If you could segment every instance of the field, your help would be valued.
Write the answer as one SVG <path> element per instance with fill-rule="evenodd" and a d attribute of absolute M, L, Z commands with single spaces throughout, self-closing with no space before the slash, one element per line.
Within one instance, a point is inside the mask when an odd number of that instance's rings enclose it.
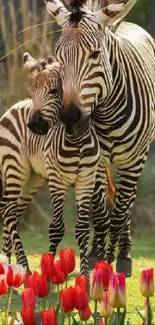
<path fill-rule="evenodd" d="M 152 232 L 146 234 L 140 233 L 134 234 L 132 251 L 133 263 L 133 276 L 127 279 L 127 320 L 131 322 L 132 325 L 140 325 L 142 322 L 135 309 L 138 307 L 142 312 L 143 308 L 144 300 L 140 293 L 139 284 L 140 274 L 142 269 L 146 269 L 150 267 L 155 267 L 155 238 Z M 47 252 L 48 248 L 48 237 L 45 229 L 40 232 L 39 227 L 38 226 L 35 233 L 28 231 L 21 232 L 21 236 L 27 253 L 30 264 L 31 270 L 39 270 L 40 259 L 42 252 Z M 76 269 L 74 274 L 69 279 L 69 285 L 74 284 L 74 276 L 79 273 L 79 254 L 77 246 L 73 234 L 73 230 L 71 227 L 66 233 L 65 237 L 60 246 L 60 248 L 64 248 L 71 247 L 75 249 L 77 261 Z M 13 301 L 12 310 L 16 310 L 20 311 L 21 307 L 21 296 L 17 296 Z M 155 310 L 155 296 L 151 299 L 154 312 Z M 54 288 L 53 290 L 53 301 L 55 302 L 56 293 Z M 38 311 L 40 308 L 40 303 L 38 306 Z M 15 261 L 14 256 L 12 261 Z M 94 305 L 91 303 L 92 307 Z M 115 270 L 115 263 L 114 268 Z"/>

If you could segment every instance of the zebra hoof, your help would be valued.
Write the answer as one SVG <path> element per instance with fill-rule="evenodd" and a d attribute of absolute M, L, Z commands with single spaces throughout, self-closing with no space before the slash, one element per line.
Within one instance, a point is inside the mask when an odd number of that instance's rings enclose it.
<path fill-rule="evenodd" d="M 116 272 L 119 273 L 123 272 L 124 273 L 126 277 L 131 277 L 132 275 L 132 259 L 130 258 L 125 258 L 123 259 L 117 258 L 116 263 Z"/>

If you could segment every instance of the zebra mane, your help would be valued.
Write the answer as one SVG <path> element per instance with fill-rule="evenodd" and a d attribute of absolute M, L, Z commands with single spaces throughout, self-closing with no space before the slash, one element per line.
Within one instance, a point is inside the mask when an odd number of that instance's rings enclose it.
<path fill-rule="evenodd" d="M 112 0 L 64 0 L 66 4 L 70 6 L 72 10 L 76 11 L 80 11 L 85 4 L 87 8 L 87 9 L 92 11 L 96 11 L 101 9 L 108 5 L 111 1 Z"/>
<path fill-rule="evenodd" d="M 70 6 L 72 10 L 79 10 L 86 4 L 87 0 L 65 0 L 65 3 L 69 5 Z"/>

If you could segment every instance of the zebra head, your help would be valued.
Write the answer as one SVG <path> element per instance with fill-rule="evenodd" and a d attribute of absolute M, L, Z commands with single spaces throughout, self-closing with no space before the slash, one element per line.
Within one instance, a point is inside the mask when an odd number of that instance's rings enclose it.
<path fill-rule="evenodd" d="M 46 0 L 46 8 L 48 12 L 54 16 L 58 24 L 62 26 L 62 33 L 56 45 L 56 57 L 60 64 L 61 68 L 61 72 L 63 93 L 63 105 L 61 109 L 61 119 L 65 124 L 69 119 L 74 125 L 85 119 L 86 121 L 88 119 L 93 111 L 98 105 L 102 104 L 106 97 L 109 96 L 113 88 L 113 76 L 106 42 L 105 33 L 105 26 L 114 24 L 120 20 L 126 15 L 137 0 L 117 0 L 116 3 L 105 6 L 102 4 L 108 1 L 102 0 L 94 1 L 94 3 L 101 2 L 100 10 L 96 11 L 88 10 L 84 5 L 86 1 L 84 0 L 69 0 L 67 1 L 71 7 L 71 11 L 67 10 L 60 0 Z"/>
<path fill-rule="evenodd" d="M 25 53 L 23 58 L 24 62 L 24 69 L 29 72 L 29 77 L 33 80 L 32 85 L 30 91 L 30 96 L 32 99 L 33 108 L 32 109 L 28 126 L 33 133 L 42 135 L 48 133 L 49 125 L 52 127 L 59 118 L 59 111 L 62 104 L 62 91 L 60 73 L 60 67 L 58 62 L 56 62 L 55 58 L 51 56 L 47 57 L 47 59 L 38 60 L 38 61 L 31 57 L 29 53 Z"/>

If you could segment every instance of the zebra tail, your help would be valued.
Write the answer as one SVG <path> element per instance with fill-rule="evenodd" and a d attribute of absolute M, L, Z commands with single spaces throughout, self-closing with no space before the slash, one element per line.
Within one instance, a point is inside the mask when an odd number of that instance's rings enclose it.
<path fill-rule="evenodd" d="M 108 188 L 107 189 L 108 194 L 108 198 L 112 206 L 113 207 L 114 207 L 115 193 L 116 192 L 115 187 L 113 184 L 111 176 L 111 173 L 109 167 L 106 167 L 106 175 Z"/>

